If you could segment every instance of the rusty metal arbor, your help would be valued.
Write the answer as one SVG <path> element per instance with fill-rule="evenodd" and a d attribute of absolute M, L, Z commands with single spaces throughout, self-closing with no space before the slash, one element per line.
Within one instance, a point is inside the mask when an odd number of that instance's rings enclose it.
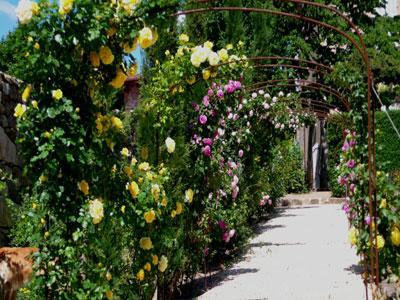
<path fill-rule="evenodd" d="M 369 266 L 366 264 L 366 270 L 370 275 L 370 283 L 379 286 L 379 258 L 377 246 L 377 227 L 372 225 L 377 222 L 376 176 L 376 156 L 375 133 L 375 101 L 372 97 L 373 83 L 373 77 L 370 59 L 361 33 L 358 27 L 342 12 L 332 6 L 303 0 L 277 0 L 278 2 L 295 4 L 314 8 L 332 13 L 343 20 L 347 24 L 357 37 L 357 39 L 353 38 L 349 33 L 330 24 L 306 16 L 300 13 L 291 13 L 283 11 L 261 8 L 253 8 L 229 6 L 213 6 L 212 4 L 221 1 L 211 0 L 198 0 L 193 3 L 208 5 L 204 8 L 198 8 L 179 11 L 172 16 L 175 16 L 216 12 L 232 12 L 255 13 L 266 14 L 294 19 L 301 22 L 310 23 L 321 28 L 325 28 L 338 34 L 345 38 L 356 48 L 362 59 L 365 69 L 368 89 L 367 93 L 368 111 L 368 164 L 369 186 L 369 198 L 368 213 L 375 222 L 370 222 L 369 227 L 370 257 Z M 313 70 L 319 72 L 327 72 L 332 71 L 330 67 L 316 62 L 287 57 L 255 57 L 247 59 L 252 61 L 280 59 L 290 61 L 290 63 L 276 63 L 262 64 L 255 66 L 260 68 L 264 67 L 269 68 L 283 67 L 301 70 L 302 69 Z M 350 110 L 350 106 L 347 100 L 336 90 L 328 86 L 313 83 L 310 88 L 331 94 L 342 101 L 347 110 Z M 259 82 L 252 85 L 257 87 L 290 86 L 296 84 L 287 81 L 281 85 L 279 81 Z M 315 103 L 321 107 L 330 108 L 326 103 Z M 294 64 L 293 62 L 302 63 L 307 63 L 306 67 Z M 286 80 L 280 80 L 281 83 Z"/>

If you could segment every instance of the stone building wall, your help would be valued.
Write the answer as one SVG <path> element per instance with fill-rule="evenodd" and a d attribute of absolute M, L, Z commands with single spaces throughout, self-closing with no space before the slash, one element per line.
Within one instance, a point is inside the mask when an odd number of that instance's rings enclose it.
<path fill-rule="evenodd" d="M 11 178 L 18 179 L 21 175 L 21 163 L 17 156 L 17 147 L 15 143 L 17 135 L 16 122 L 14 115 L 14 109 L 17 103 L 21 101 L 18 89 L 19 85 L 17 80 L 5 74 L 0 72 L 0 182 L 0 246 L 7 244 L 6 233 L 11 224 L 9 213 L 5 201 L 5 197 L 10 198 L 15 201 L 17 201 L 17 191 L 18 187 L 14 181 L 11 181 L 7 178 Z"/>

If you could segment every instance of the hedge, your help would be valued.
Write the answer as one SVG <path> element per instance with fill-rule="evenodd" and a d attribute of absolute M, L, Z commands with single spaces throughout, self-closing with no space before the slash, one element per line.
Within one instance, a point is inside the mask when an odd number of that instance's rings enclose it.
<path fill-rule="evenodd" d="M 377 154 L 377 162 L 382 163 L 382 170 L 389 172 L 400 171 L 400 162 L 399 158 L 400 152 L 400 137 L 398 136 L 389 120 L 389 119 L 385 112 L 377 112 L 376 114 L 377 136 L 376 134 Z M 397 128 L 400 128 L 400 110 L 393 110 L 388 112 Z"/>

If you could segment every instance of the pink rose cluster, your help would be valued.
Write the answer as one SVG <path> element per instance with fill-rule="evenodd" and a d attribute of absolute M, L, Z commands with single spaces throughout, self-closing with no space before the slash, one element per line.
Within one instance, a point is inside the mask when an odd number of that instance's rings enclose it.
<path fill-rule="evenodd" d="M 346 138 L 344 144 L 343 142 L 341 158 L 342 163 L 338 167 L 341 172 L 337 179 L 338 184 L 346 188 L 346 193 L 349 197 L 346 197 L 345 201 L 343 205 L 343 210 L 347 216 L 349 220 L 351 220 L 357 217 L 357 212 L 352 209 L 351 201 L 351 197 L 355 196 L 357 188 L 357 184 L 358 178 L 355 169 L 357 165 L 354 158 L 355 152 L 353 151 L 356 147 L 357 143 L 356 136 L 357 138 L 357 134 L 355 131 L 345 130 Z M 366 224 L 370 223 L 370 219 L 365 219 Z"/>
<path fill-rule="evenodd" d="M 260 201 L 259 200 L 259 204 L 262 208 L 264 206 L 268 203 L 268 205 L 272 205 L 272 203 L 273 205 L 272 200 L 269 195 L 264 195 Z"/>
<path fill-rule="evenodd" d="M 222 239 L 225 243 L 229 243 L 229 242 L 236 234 L 236 230 L 234 229 L 230 229 L 230 231 L 228 227 L 225 222 L 226 221 L 220 220 L 218 223 L 218 225 L 222 232 Z"/>
<path fill-rule="evenodd" d="M 208 137 L 201 138 L 198 134 L 193 134 L 192 143 L 202 146 L 202 154 L 206 157 L 212 157 L 213 143 L 225 134 L 225 120 L 223 116 L 218 118 L 218 106 L 222 99 L 227 95 L 232 94 L 236 91 L 241 89 L 242 85 L 240 81 L 229 80 L 229 82 L 224 86 L 213 83 L 199 104 L 195 102 L 192 103 L 193 109 L 198 113 L 197 122 L 200 126 L 199 131 L 201 131 L 203 134 L 213 127 L 218 127 L 214 133 L 210 133 Z"/>

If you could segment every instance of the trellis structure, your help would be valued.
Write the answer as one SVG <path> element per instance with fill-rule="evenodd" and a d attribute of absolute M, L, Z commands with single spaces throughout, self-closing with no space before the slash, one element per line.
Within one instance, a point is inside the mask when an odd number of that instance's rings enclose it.
<path fill-rule="evenodd" d="M 364 266 L 369 275 L 371 285 L 379 286 L 379 258 L 377 246 L 377 227 L 372 225 L 377 223 L 376 171 L 375 119 L 375 100 L 372 96 L 373 86 L 373 76 L 370 59 L 361 33 L 358 27 L 342 12 L 335 7 L 324 4 L 311 2 L 304 0 L 277 0 L 283 3 L 291 3 L 308 7 L 313 7 L 323 11 L 327 11 L 332 13 L 345 21 L 356 36 L 357 40 L 347 32 L 332 25 L 306 16 L 300 13 L 292 13 L 276 10 L 261 8 L 236 7 L 232 6 L 213 6 L 213 3 L 220 2 L 215 0 L 198 0 L 193 3 L 204 4 L 208 7 L 179 11 L 172 16 L 176 17 L 182 15 L 186 15 L 216 12 L 236 12 L 265 14 L 289 18 L 330 30 L 342 36 L 346 39 L 356 48 L 362 59 L 365 69 L 368 89 L 367 93 L 368 111 L 368 163 L 369 185 L 369 201 L 368 212 L 374 221 L 369 224 L 370 259 L 369 264 Z M 322 74 L 332 72 L 332 68 L 321 63 L 295 58 L 274 56 L 248 58 L 247 60 L 252 61 L 272 60 L 290 61 L 290 63 L 280 63 L 258 64 L 254 66 L 257 68 L 285 68 L 299 70 L 306 70 L 316 72 Z M 298 87 L 320 91 L 332 95 L 341 101 L 348 112 L 351 108 L 349 102 L 336 90 L 330 86 L 305 80 L 282 80 L 263 82 L 257 82 L 246 88 L 255 90 L 265 87 Z M 327 117 L 327 111 L 332 108 L 332 105 L 321 101 L 308 99 L 303 99 L 314 106 L 313 109 L 319 117 Z M 367 278 L 364 279 L 367 287 Z M 368 291 L 366 291 L 366 296 L 368 299 Z"/>

